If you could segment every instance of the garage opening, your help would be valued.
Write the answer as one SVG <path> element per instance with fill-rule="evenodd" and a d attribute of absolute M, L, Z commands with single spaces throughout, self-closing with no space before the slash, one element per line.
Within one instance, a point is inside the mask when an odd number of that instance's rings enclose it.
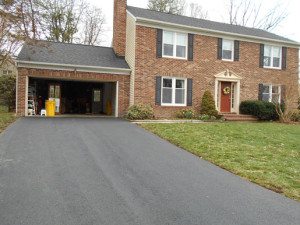
<path fill-rule="evenodd" d="M 41 115 L 41 111 L 45 109 L 46 100 L 55 100 L 55 115 L 98 115 L 117 116 L 118 112 L 117 111 L 117 82 L 89 82 L 79 81 L 59 80 L 51 79 L 29 78 L 28 83 L 28 94 L 27 115 Z"/>

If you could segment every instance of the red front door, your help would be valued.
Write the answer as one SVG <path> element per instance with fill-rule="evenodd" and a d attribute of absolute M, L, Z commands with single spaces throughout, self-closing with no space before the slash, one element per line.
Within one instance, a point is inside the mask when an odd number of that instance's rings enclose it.
<path fill-rule="evenodd" d="M 231 82 L 221 82 L 221 104 L 220 102 L 221 108 L 221 112 L 231 112 Z"/>

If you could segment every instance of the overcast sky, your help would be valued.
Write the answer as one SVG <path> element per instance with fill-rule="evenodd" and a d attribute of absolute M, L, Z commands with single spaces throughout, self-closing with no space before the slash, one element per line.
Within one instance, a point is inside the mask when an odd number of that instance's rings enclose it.
<path fill-rule="evenodd" d="M 288 16 L 280 25 L 271 32 L 284 36 L 293 40 L 300 42 L 300 28 L 299 24 L 300 20 L 300 0 L 263 0 L 263 5 L 264 9 L 268 8 L 272 8 L 275 3 L 282 3 L 283 7 L 287 9 Z M 228 5 L 229 0 L 186 0 L 187 3 L 193 2 L 201 5 L 204 9 L 208 11 L 208 19 L 221 22 L 228 22 L 228 18 L 226 12 Z M 113 16 L 113 0 L 86 0 L 95 6 L 102 8 L 105 15 L 106 20 L 105 29 L 105 33 L 103 37 L 103 41 L 102 45 L 109 46 L 111 45 L 112 34 Z M 148 0 L 127 0 L 127 4 L 131 6 L 139 7 L 143 8 L 147 8 Z M 254 0 L 252 1 L 260 2 L 261 0 Z"/>

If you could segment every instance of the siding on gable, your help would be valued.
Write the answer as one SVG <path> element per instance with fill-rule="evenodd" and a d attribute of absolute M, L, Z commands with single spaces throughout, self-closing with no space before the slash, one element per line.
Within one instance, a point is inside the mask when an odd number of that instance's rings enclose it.
<path fill-rule="evenodd" d="M 125 59 L 130 67 L 132 71 L 130 79 L 130 101 L 129 99 L 130 105 L 132 105 L 134 104 L 134 94 L 135 66 L 135 53 L 136 47 L 135 49 L 136 33 L 136 26 L 134 18 L 129 14 L 127 14 L 127 20 L 126 25 L 127 23 L 126 30 L 126 44 Z"/>

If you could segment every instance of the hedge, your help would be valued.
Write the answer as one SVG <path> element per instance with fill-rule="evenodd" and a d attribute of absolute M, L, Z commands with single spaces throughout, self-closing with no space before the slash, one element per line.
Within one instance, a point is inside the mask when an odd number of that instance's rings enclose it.
<path fill-rule="evenodd" d="M 269 120 L 267 121 L 274 120 L 272 121 L 277 120 L 279 119 L 278 115 L 276 111 L 276 107 L 274 103 L 269 102 L 254 100 L 249 100 L 241 102 L 240 107 L 240 113 L 243 114 L 252 115 L 256 117 L 260 120 Z M 282 109 L 284 108 L 282 104 Z"/>

